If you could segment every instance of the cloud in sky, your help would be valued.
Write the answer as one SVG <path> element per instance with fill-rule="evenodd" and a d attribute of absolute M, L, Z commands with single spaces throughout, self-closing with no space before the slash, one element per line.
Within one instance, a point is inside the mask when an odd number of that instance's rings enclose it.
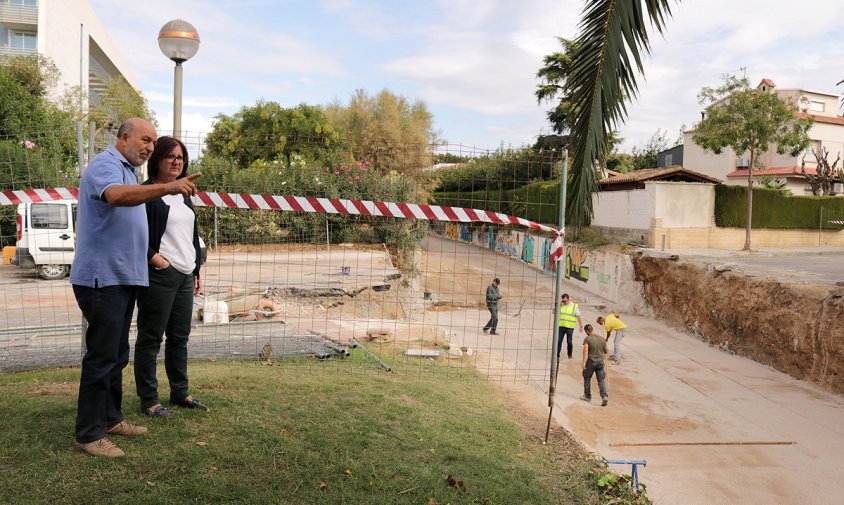
<path fill-rule="evenodd" d="M 555 36 L 574 37 L 584 2 L 569 0 L 451 0 L 392 2 L 373 0 L 325 0 L 318 2 L 251 0 L 185 0 L 177 3 L 161 0 L 133 3 L 92 0 L 93 5 L 156 111 L 168 111 L 172 106 L 172 64 L 159 52 L 155 38 L 162 24 L 177 17 L 189 20 L 199 31 L 203 41 L 197 56 L 185 64 L 185 116 L 192 115 L 191 127 L 208 129 L 216 113 L 231 114 L 263 97 L 289 107 L 300 103 L 325 104 L 337 99 L 345 102 L 359 87 L 373 93 L 385 88 L 428 104 L 442 137 L 451 142 L 492 148 L 531 143 L 537 134 L 549 132 L 544 112 L 551 104 L 538 105 L 533 94 L 543 56 L 560 48 Z M 837 21 L 844 18 L 844 2 L 828 0 L 814 0 L 810 8 L 781 0 L 768 1 L 762 9 L 755 3 L 730 0 L 709 0 L 671 5 L 675 16 L 668 21 L 665 36 L 653 35 L 653 54 L 645 59 L 645 77 L 640 79 L 639 95 L 630 106 L 628 123 L 618 126 L 626 149 L 643 144 L 658 129 L 668 130 L 671 139 L 684 123 L 689 128 L 699 117 L 698 91 L 701 87 L 719 84 L 721 74 L 746 72 L 753 84 L 768 77 L 781 86 L 840 93 L 836 83 L 844 78 L 844 42 L 837 32 Z M 170 126 L 171 111 L 158 115 L 163 130 Z"/>

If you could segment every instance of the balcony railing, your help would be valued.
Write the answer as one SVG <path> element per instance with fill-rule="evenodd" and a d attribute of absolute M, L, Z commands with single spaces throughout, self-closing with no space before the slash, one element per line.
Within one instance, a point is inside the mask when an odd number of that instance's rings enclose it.
<path fill-rule="evenodd" d="M 37 54 L 37 50 L 33 49 L 29 49 L 17 48 L 9 46 L 0 46 L 0 57 L 22 56 L 35 55 Z"/>
<path fill-rule="evenodd" d="M 5 3 L 0 3 L 0 22 L 12 24 L 37 25 L 38 19 L 38 6 L 31 6 L 13 5 Z"/>

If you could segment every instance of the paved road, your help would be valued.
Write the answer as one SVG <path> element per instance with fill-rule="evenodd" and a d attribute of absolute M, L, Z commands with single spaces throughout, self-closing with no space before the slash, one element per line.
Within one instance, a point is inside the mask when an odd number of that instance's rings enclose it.
<path fill-rule="evenodd" d="M 703 263 L 733 266 L 737 270 L 752 276 L 766 276 L 774 278 L 781 282 L 801 284 L 833 284 L 844 281 L 844 248 L 824 246 L 812 248 L 808 247 L 793 249 L 765 249 L 749 252 L 732 250 L 686 249 L 667 250 L 664 254 L 676 254 L 687 260 Z"/>

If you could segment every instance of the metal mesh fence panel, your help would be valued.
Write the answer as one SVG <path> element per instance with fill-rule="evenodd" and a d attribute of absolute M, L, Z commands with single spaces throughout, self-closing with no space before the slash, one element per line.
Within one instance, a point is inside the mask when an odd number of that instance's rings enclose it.
<path fill-rule="evenodd" d="M 190 133 L 184 137 L 191 159 L 190 172 L 203 172 L 197 187 L 215 198 L 194 199 L 199 227 L 208 257 L 201 271 L 203 290 L 195 299 L 189 353 L 194 359 L 256 360 L 281 367 L 291 359 L 319 362 L 319 369 L 448 374 L 453 368 L 474 367 L 493 380 L 541 379 L 547 377 L 551 348 L 554 262 L 548 258 L 554 236 L 516 225 L 460 222 L 447 214 L 401 218 L 317 210 L 319 203 L 345 199 L 377 205 L 432 203 L 508 214 L 546 222 L 557 213 L 559 159 L 552 153 L 521 149 L 480 150 L 458 145 L 371 145 L 349 149 L 367 155 L 365 160 L 349 154 L 320 157 L 318 139 L 286 139 L 289 152 L 269 160 L 207 155 L 204 135 Z M 79 364 L 82 346 L 82 319 L 68 279 L 64 252 L 28 265 L 3 264 L 0 280 L 0 371 Z M 6 256 L 20 258 L 22 250 L 73 248 L 75 202 L 37 197 L 34 202 L 1 206 L 0 235 Z M 3 140 L 3 191 L 77 187 L 75 152 L 60 159 L 43 159 L 37 147 L 11 146 L 12 139 Z M 490 316 L 484 293 L 494 278 L 501 279 L 497 336 L 482 331 Z M 271 208 L 262 196 L 294 196 L 313 200 L 310 208 Z M 220 196 L 230 193 L 254 195 L 244 209 Z M 257 148 L 275 141 L 270 135 L 255 140 Z"/>

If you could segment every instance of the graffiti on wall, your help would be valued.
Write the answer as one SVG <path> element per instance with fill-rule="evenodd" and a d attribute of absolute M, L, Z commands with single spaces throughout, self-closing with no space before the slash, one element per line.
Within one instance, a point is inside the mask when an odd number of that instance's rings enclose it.
<path fill-rule="evenodd" d="M 491 234 L 486 227 L 480 229 L 475 231 L 473 238 L 473 242 L 477 245 L 489 249 L 490 239 Z"/>
<path fill-rule="evenodd" d="M 548 239 L 542 239 L 540 251 L 540 260 L 539 260 L 543 270 L 550 273 L 556 273 L 557 262 L 551 260 L 550 255 L 551 248 L 552 244 L 552 240 Z"/>
<path fill-rule="evenodd" d="M 586 265 L 589 258 L 589 250 L 583 247 L 575 244 L 566 245 L 565 266 L 565 278 L 573 278 L 582 282 L 588 282 L 589 278 L 589 267 Z"/>
<path fill-rule="evenodd" d="M 453 240 L 458 240 L 460 232 L 459 223 L 447 223 L 446 225 L 445 234 L 447 237 Z"/>
<path fill-rule="evenodd" d="M 473 233 L 469 225 L 464 223 L 465 224 L 460 224 L 459 233 L 459 239 L 462 241 L 471 243 L 473 240 Z"/>
<path fill-rule="evenodd" d="M 511 230 L 500 230 L 496 237 L 495 244 L 495 250 L 506 255 L 520 257 L 520 239 L 521 233 L 515 232 Z"/>
<path fill-rule="evenodd" d="M 537 237 L 509 229 L 503 229 L 490 225 L 474 226 L 464 223 L 432 223 L 431 228 L 433 232 L 450 239 L 466 242 L 517 258 L 526 263 L 550 273 L 555 273 L 557 263 L 550 260 L 550 252 L 553 240 L 552 238 Z"/>
<path fill-rule="evenodd" d="M 521 259 L 528 264 L 535 265 L 534 252 L 535 238 L 529 235 L 526 235 L 523 240 L 522 246 Z"/>
<path fill-rule="evenodd" d="M 610 274 L 605 261 L 604 255 L 599 255 L 595 260 L 594 265 L 595 269 L 598 293 L 603 296 L 608 297 L 610 296 L 613 282 L 613 275 Z"/>

